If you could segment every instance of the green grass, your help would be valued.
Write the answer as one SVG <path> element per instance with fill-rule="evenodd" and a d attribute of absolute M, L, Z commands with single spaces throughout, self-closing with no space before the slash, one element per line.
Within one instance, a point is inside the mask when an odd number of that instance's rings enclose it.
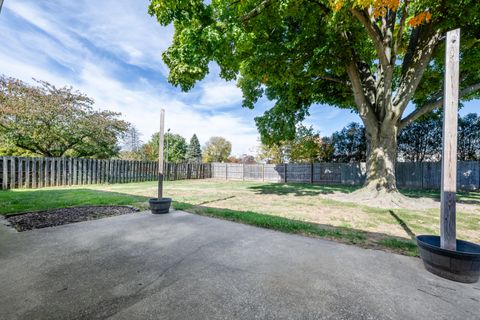
<path fill-rule="evenodd" d="M 39 211 L 76 206 L 93 205 L 132 205 L 142 209 L 147 207 L 145 202 L 147 198 L 143 196 L 130 195 L 122 193 L 102 191 L 103 190 L 73 188 L 69 189 L 53 189 L 23 190 L 0 191 L 0 214 L 5 215 L 11 215 L 24 212 Z"/>
<path fill-rule="evenodd" d="M 395 238 L 385 238 L 380 240 L 379 239 L 378 244 L 386 248 L 392 249 L 406 255 L 413 256 L 417 256 L 419 255 L 416 243 L 412 240 L 402 240 Z"/>
<path fill-rule="evenodd" d="M 165 186 L 165 195 L 173 198 L 176 209 L 285 232 L 329 239 L 359 246 L 387 250 L 413 256 L 417 255 L 415 243 L 410 239 L 417 234 L 438 234 L 439 216 L 439 209 L 419 210 L 393 209 L 380 209 L 332 199 L 329 195 L 333 193 L 349 193 L 359 188 L 351 186 L 296 184 L 283 184 L 243 181 L 238 182 L 213 180 L 185 180 L 181 181 L 166 181 Z M 26 212 L 86 205 L 130 205 L 143 209 L 148 209 L 147 199 L 156 196 L 156 182 L 141 182 L 137 183 L 48 188 L 36 190 L 22 190 L 0 191 L 0 214 L 9 215 Z M 480 203 L 480 192 L 461 192 L 458 196 L 461 202 L 473 204 L 473 211 L 457 212 L 457 233 L 459 238 L 480 243 L 480 206 L 474 206 Z M 407 196 L 438 198 L 438 192 L 430 190 L 402 190 Z"/>

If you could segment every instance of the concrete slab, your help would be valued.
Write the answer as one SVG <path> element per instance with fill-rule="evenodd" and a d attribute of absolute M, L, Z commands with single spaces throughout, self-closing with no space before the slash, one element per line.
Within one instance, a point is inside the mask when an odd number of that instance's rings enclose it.
<path fill-rule="evenodd" d="M 181 212 L 175 212 L 168 215 L 133 214 L 20 233 L 13 232 L 0 224 L 0 319 L 276 319 L 480 319 L 480 284 L 469 285 L 456 283 L 436 277 L 424 270 L 419 259 L 273 231 Z"/>

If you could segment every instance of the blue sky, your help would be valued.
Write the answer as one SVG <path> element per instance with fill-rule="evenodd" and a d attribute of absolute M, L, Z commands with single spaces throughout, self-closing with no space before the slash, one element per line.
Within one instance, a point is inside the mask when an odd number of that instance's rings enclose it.
<path fill-rule="evenodd" d="M 253 153 L 258 141 L 258 135 L 253 119 L 272 106 L 272 102 L 262 99 L 253 111 L 241 107 L 241 93 L 234 82 L 226 82 L 218 77 L 218 70 L 213 64 L 210 74 L 187 94 L 167 83 L 168 70 L 161 59 L 161 53 L 170 45 L 173 35 L 173 27 L 162 27 L 147 14 L 148 0 L 104 0 L 100 1 L 82 0 L 71 1 L 5 0 L 0 17 L 0 73 L 30 82 L 34 78 L 48 81 L 58 86 L 70 85 L 95 99 L 97 108 L 121 112 L 124 119 L 134 124 L 142 134 L 142 140 L 147 141 L 158 128 L 159 108 L 166 108 L 166 127 L 190 140 L 193 133 L 197 134 L 202 144 L 212 136 L 219 135 L 225 137 L 233 143 L 232 154 Z M 312 106 L 310 116 L 304 124 L 312 125 L 324 135 L 329 135 L 353 121 L 359 122 L 358 116 L 348 111 L 326 106 Z M 479 102 L 475 101 L 467 104 L 461 113 L 478 112 Z"/>

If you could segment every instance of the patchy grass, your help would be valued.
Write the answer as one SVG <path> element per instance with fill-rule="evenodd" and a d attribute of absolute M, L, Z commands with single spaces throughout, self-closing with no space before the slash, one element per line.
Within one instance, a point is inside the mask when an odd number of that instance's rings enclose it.
<path fill-rule="evenodd" d="M 197 206 L 189 204 L 175 202 L 174 207 L 179 210 L 183 210 L 201 215 L 216 217 L 231 221 L 239 222 L 263 228 L 271 229 L 289 233 L 300 234 L 338 240 L 354 244 L 361 243 L 367 239 L 363 231 L 349 230 L 337 228 L 323 228 L 314 224 L 291 219 L 248 211 L 238 211 L 226 209 L 221 209 Z"/>
<path fill-rule="evenodd" d="M 366 247 L 378 248 L 410 255 L 417 255 L 413 240 L 414 236 L 420 234 L 439 234 L 439 209 L 416 210 L 396 209 L 381 209 L 335 200 L 329 196 L 334 193 L 350 193 L 359 187 L 347 186 L 299 184 L 281 184 L 243 181 L 197 180 L 165 182 L 165 195 L 174 198 L 174 207 L 177 209 L 286 232 L 325 238 Z M 125 184 L 81 186 L 66 188 L 53 188 L 33 190 L 0 191 L 0 214 L 7 215 L 22 212 L 44 210 L 83 205 L 132 205 L 141 209 L 148 208 L 147 199 L 156 195 L 156 182 L 142 182 Z M 457 210 L 457 232 L 458 238 L 480 243 L 480 192 L 465 192 L 458 195 L 462 204 Z M 406 196 L 439 198 L 438 192 L 432 191 L 404 190 Z"/>

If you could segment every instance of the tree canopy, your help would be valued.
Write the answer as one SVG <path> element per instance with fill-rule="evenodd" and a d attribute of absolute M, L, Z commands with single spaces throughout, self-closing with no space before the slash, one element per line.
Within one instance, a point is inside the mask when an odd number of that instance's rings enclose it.
<path fill-rule="evenodd" d="M 166 162 L 175 163 L 179 163 L 184 162 L 186 158 L 187 148 L 187 144 L 185 138 L 178 134 L 170 133 L 166 133 L 164 136 L 164 156 Z M 159 141 L 159 134 L 157 131 L 151 138 L 143 147 L 143 152 L 148 160 L 155 161 L 158 159 Z M 168 147 L 168 158 L 167 155 L 167 145 Z"/>
<path fill-rule="evenodd" d="M 210 138 L 206 143 L 203 149 L 203 161 L 207 163 L 214 162 L 225 162 L 228 158 L 230 156 L 232 144 L 229 141 L 222 137 L 215 136 Z"/>
<path fill-rule="evenodd" d="M 32 154 L 42 155 L 48 157 L 60 157 L 65 156 L 106 158 L 117 155 L 119 150 L 118 143 L 121 136 L 129 127 L 128 123 L 119 119 L 120 114 L 115 112 L 94 110 L 94 100 L 70 87 L 58 88 L 44 81 L 37 81 L 37 86 L 27 84 L 17 79 L 0 76 L 0 134 L 8 145 L 28 151 Z"/>
<path fill-rule="evenodd" d="M 395 167 L 397 135 L 406 125 L 443 104 L 444 43 L 443 39 L 446 31 L 456 28 L 462 28 L 460 74 L 460 96 L 463 101 L 480 97 L 480 40 L 480 0 L 447 1 L 429 0 L 216 0 L 207 3 L 202 0 L 151 0 L 149 11 L 163 25 L 174 24 L 175 30 L 173 44 L 163 53 L 163 59 L 170 69 L 169 82 L 188 91 L 208 73 L 211 60 L 220 66 L 220 76 L 227 80 L 236 80 L 243 93 L 243 105 L 251 109 L 262 95 L 275 102 L 275 106 L 255 119 L 263 142 L 269 145 L 294 138 L 296 125 L 307 116 L 312 105 L 325 104 L 351 109 L 358 113 L 365 126 L 367 143 L 367 171 L 366 188 L 378 191 L 396 192 Z M 414 105 L 412 113 L 404 114 L 409 103 Z"/>

